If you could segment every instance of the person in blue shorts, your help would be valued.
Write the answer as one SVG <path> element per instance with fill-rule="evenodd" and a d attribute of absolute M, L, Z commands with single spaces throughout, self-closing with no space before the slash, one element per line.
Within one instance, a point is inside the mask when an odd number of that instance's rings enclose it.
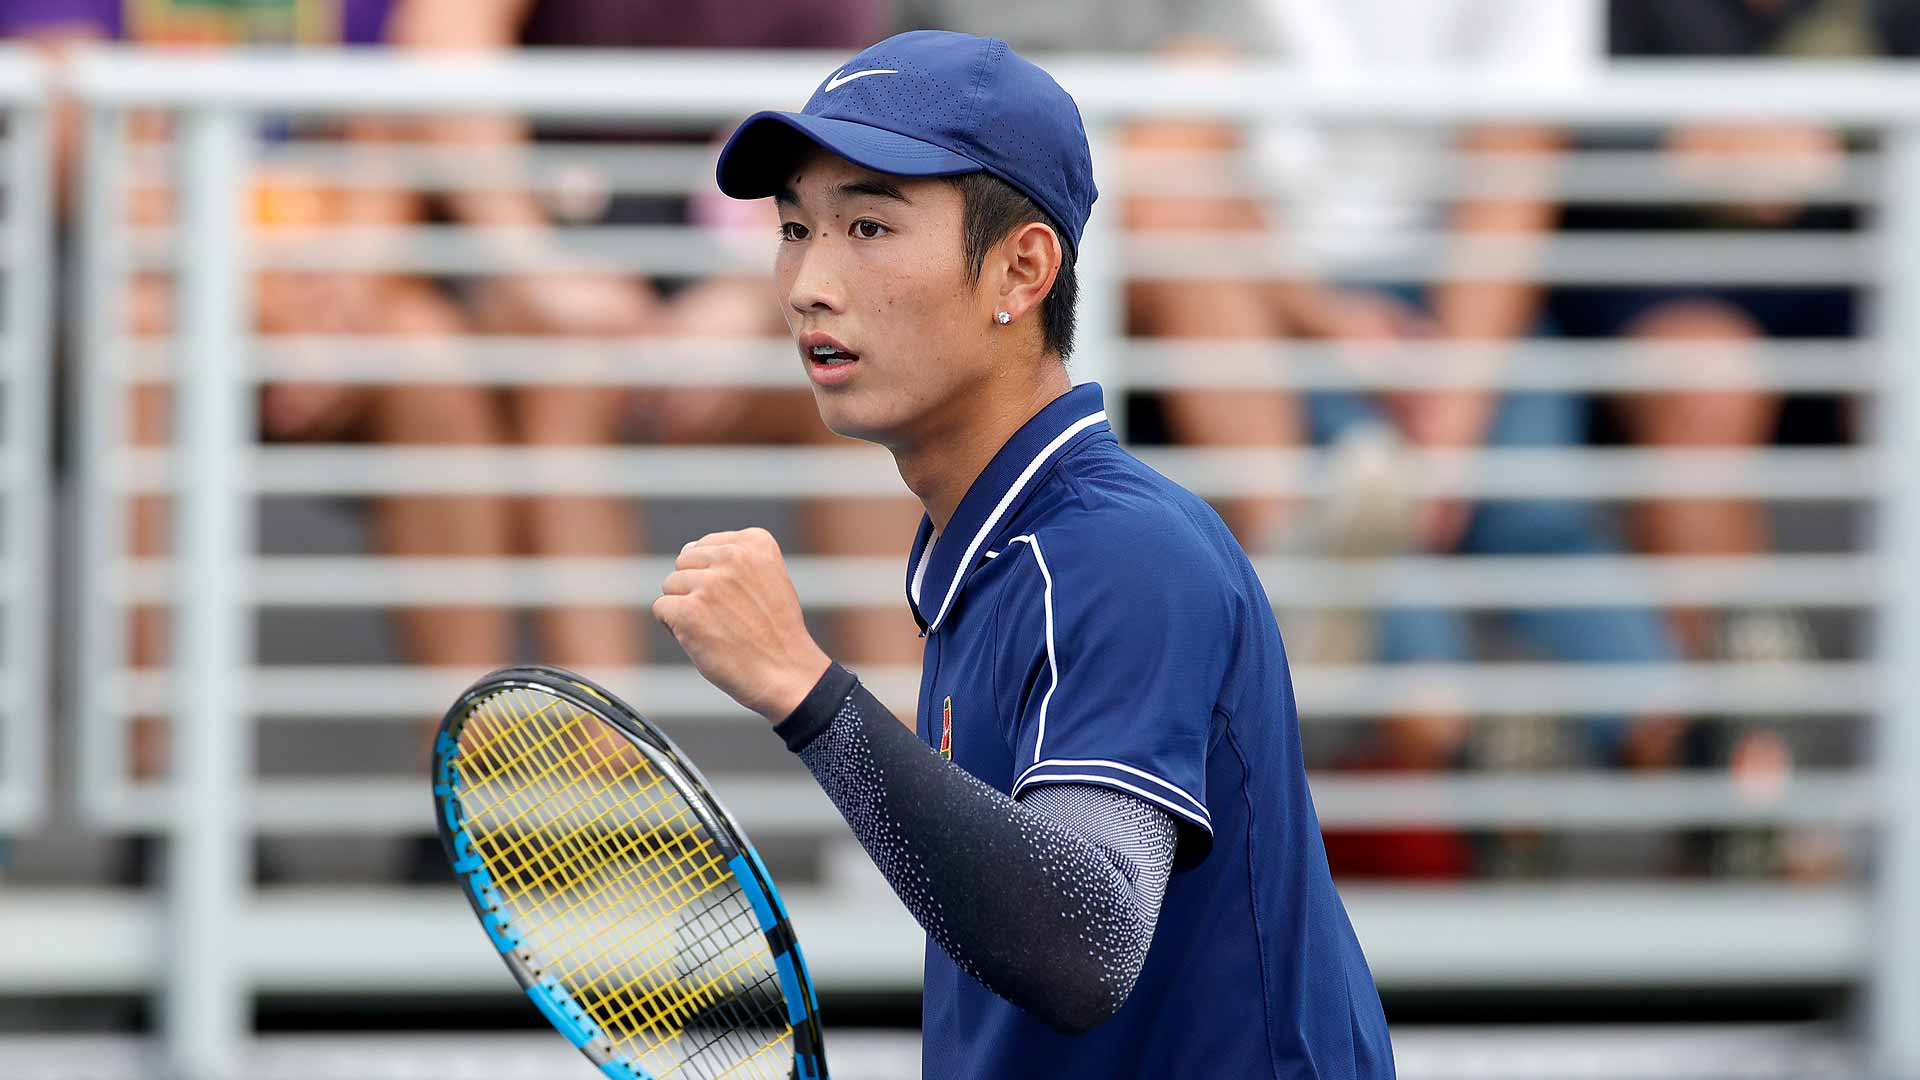
<path fill-rule="evenodd" d="M 995 39 L 921 30 L 883 40 L 825 76 L 802 112 L 759 112 L 736 130 L 719 160 L 719 188 L 735 198 L 774 197 L 780 214 L 777 290 L 822 418 L 833 431 L 886 446 L 925 511 L 906 569 L 907 602 L 926 639 L 916 731 L 910 731 L 811 639 L 778 546 L 764 529 L 710 534 L 685 546 L 653 609 L 709 681 L 770 721 L 823 787 L 927 934 L 922 1065 L 927 1080 L 1164 1076 L 1385 1078 L 1395 1074 L 1388 1032 L 1371 973 L 1330 875 L 1304 770 L 1289 669 L 1270 603 L 1245 554 L 1209 505 L 1143 465 L 1115 441 L 1098 384 L 1072 385 L 1065 365 L 1074 336 L 1075 255 L 1096 194 L 1085 133 L 1074 101 L 1044 72 Z"/>

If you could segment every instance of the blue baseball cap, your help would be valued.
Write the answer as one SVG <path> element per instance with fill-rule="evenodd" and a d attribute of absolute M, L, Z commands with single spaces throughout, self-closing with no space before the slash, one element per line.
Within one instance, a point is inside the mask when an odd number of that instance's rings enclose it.
<path fill-rule="evenodd" d="M 1014 186 L 1044 209 L 1072 251 L 1076 251 L 1096 193 L 1085 129 L 1075 101 L 1046 72 L 1017 54 L 1005 41 L 951 32 L 922 30 L 899 34 L 869 47 L 824 79 L 801 112 L 764 111 L 747 118 L 731 136 L 718 159 L 717 180 L 721 192 L 741 200 L 774 196 L 785 186 L 786 172 L 810 142 L 875 173 L 912 177 L 943 177 L 985 171 Z"/>

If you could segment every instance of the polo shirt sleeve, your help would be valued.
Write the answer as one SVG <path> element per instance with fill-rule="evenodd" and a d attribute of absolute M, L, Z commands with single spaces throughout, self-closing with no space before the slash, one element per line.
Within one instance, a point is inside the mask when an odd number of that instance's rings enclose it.
<path fill-rule="evenodd" d="M 1180 860 L 1189 863 L 1210 846 L 1212 825 L 1205 782 L 1215 714 L 1237 630 L 1231 592 L 1210 568 L 1214 561 L 1172 526 L 1083 541 L 1071 531 L 1041 531 L 1006 545 L 998 557 L 1024 560 L 1002 594 L 995 630 L 997 697 L 1012 710 L 1008 739 L 1016 760 L 1012 795 L 1042 783 L 1094 784 L 1124 791 L 1164 809 L 1182 825 Z"/>

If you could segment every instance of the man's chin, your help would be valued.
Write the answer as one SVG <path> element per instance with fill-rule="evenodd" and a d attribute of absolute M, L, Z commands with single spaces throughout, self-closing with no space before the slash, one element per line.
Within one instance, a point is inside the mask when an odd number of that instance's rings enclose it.
<path fill-rule="evenodd" d="M 815 397 L 821 420 L 827 429 L 837 436 L 885 445 L 888 441 L 885 436 L 891 426 L 873 417 L 862 415 L 863 411 L 856 403 L 840 396 L 823 394 L 816 388 Z"/>

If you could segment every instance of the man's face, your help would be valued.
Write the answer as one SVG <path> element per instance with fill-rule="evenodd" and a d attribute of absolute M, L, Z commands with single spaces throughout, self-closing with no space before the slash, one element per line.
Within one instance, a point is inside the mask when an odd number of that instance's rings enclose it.
<path fill-rule="evenodd" d="M 968 282 L 962 244 L 963 197 L 951 183 L 878 174 L 817 149 L 793 167 L 777 204 L 782 225 L 776 275 L 786 321 L 799 347 L 824 423 L 839 434 L 897 447 L 927 430 L 926 420 L 959 403 L 990 378 L 991 302 L 984 283 Z"/>

